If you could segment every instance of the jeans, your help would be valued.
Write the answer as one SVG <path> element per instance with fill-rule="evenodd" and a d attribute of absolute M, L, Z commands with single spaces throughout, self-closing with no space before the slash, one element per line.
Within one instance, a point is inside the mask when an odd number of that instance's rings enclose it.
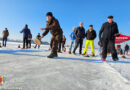
<path fill-rule="evenodd" d="M 124 50 L 124 54 L 128 54 L 128 51 L 130 50 Z"/>
<path fill-rule="evenodd" d="M 3 46 L 7 47 L 6 46 L 7 38 L 3 38 Z"/>
<path fill-rule="evenodd" d="M 74 43 L 74 40 L 72 40 L 71 43 L 69 50 L 71 51 Z"/>

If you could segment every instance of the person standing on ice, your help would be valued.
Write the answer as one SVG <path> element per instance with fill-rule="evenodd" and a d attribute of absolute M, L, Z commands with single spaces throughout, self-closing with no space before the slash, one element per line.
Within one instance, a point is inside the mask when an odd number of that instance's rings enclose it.
<path fill-rule="evenodd" d="M 36 38 L 41 41 L 41 37 L 39 32 L 38 35 L 37 34 Z M 37 45 L 39 50 L 40 47 L 41 46 L 36 44 L 34 48 L 37 48 Z"/>
<path fill-rule="evenodd" d="M 61 37 L 62 39 L 62 34 L 63 32 L 61 28 L 58 20 L 53 16 L 52 12 L 48 12 L 46 15 L 47 20 L 46 27 L 45 28 L 41 28 L 41 30 L 45 30 L 41 37 L 42 38 L 47 35 L 49 31 L 51 32 L 52 36 L 51 40 L 52 44 L 52 47 L 51 52 L 49 56 L 46 57 L 51 58 L 53 58 L 58 56 L 57 53 L 58 47 L 58 43 L 60 40 Z"/>
<path fill-rule="evenodd" d="M 111 55 L 112 53 L 112 59 L 115 61 L 119 60 L 118 59 L 117 52 L 115 48 L 115 36 L 119 36 L 118 26 L 117 26 L 116 22 L 113 21 L 113 16 L 108 16 L 108 22 L 106 22 L 103 24 L 99 33 L 99 39 L 103 45 L 102 58 L 101 59 L 102 61 L 106 61 L 107 53 L 107 48 L 109 44 Z"/>
<path fill-rule="evenodd" d="M 28 27 L 27 23 L 24 28 L 20 33 L 23 33 L 23 49 L 27 49 L 28 47 L 28 38 L 31 33 L 29 28 Z"/>
<path fill-rule="evenodd" d="M 73 26 L 73 31 L 70 35 L 71 41 L 71 43 L 68 53 L 71 54 L 72 47 L 76 38 L 75 33 L 76 28 L 74 27 Z"/>
<path fill-rule="evenodd" d="M 95 56 L 94 45 L 94 40 L 96 37 L 96 32 L 93 28 L 93 25 L 90 25 L 89 28 L 86 33 L 86 40 L 87 38 L 85 48 L 83 52 L 83 55 L 88 57 L 87 50 L 90 43 L 91 49 L 91 56 Z"/>
<path fill-rule="evenodd" d="M 3 38 L 3 46 L 6 47 L 7 37 L 8 39 L 9 33 L 7 28 L 4 28 L 6 29 L 2 32 Z"/>
<path fill-rule="evenodd" d="M 73 51 L 73 54 L 75 54 L 75 52 L 79 45 L 80 45 L 79 52 L 79 54 L 82 54 L 82 50 L 83 40 L 85 37 L 85 30 L 83 26 L 83 24 L 84 23 L 80 22 L 79 26 L 76 30 L 75 34 L 76 38 L 76 43 L 75 47 Z"/>

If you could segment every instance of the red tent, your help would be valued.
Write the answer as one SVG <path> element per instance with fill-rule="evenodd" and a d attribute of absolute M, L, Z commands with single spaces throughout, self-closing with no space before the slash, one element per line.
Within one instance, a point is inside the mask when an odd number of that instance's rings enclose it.
<path fill-rule="evenodd" d="M 120 34 L 120 36 L 115 38 L 115 43 L 118 44 L 122 43 L 126 41 L 130 40 L 130 36 L 128 36 Z"/>

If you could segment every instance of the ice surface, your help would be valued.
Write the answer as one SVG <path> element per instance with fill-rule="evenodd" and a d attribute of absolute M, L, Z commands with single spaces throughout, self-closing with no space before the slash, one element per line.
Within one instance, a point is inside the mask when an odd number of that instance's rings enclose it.
<path fill-rule="evenodd" d="M 41 49 L 33 49 L 25 50 L 19 49 L 17 48 L 18 44 L 19 43 L 8 43 L 8 44 L 7 48 L 0 48 L 0 76 L 4 76 L 6 80 L 4 84 L 0 85 L 0 89 L 7 89 L 34 90 L 130 90 L 130 57 L 127 57 L 127 59 L 124 59 L 120 58 L 120 61 L 114 62 L 112 61 L 110 56 L 108 56 L 108 60 L 109 61 L 105 62 L 100 61 L 100 57 L 98 54 L 98 50 L 96 50 L 96 57 L 88 57 L 90 58 L 83 57 L 79 55 L 75 56 L 76 55 L 70 55 L 66 53 L 61 53 L 58 58 L 50 59 L 46 58 L 46 57 L 49 53 L 49 49 L 48 51 L 49 46 L 41 46 Z"/>

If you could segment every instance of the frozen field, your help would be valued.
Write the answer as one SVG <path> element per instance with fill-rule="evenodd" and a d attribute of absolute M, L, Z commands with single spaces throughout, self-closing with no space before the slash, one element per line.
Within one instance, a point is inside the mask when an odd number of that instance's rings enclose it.
<path fill-rule="evenodd" d="M 88 58 L 77 55 L 70 55 L 66 53 L 61 53 L 58 58 L 51 59 L 47 59 L 46 57 L 49 53 L 50 51 L 48 50 L 49 46 L 41 46 L 41 49 L 33 49 L 25 50 L 19 49 L 17 48 L 18 44 L 19 43 L 8 43 L 8 44 L 7 48 L 0 48 L 0 76 L 4 76 L 5 78 L 5 83 L 2 85 L 0 85 L 0 90 L 6 89 L 17 90 L 130 90 L 130 56 L 125 59 L 119 58 L 120 60 L 115 62 L 111 60 L 111 56 L 108 56 L 107 61 L 108 62 L 103 62 L 100 60 L 100 56 L 98 54 L 98 50 L 96 50 L 96 57 L 90 57 Z"/>

